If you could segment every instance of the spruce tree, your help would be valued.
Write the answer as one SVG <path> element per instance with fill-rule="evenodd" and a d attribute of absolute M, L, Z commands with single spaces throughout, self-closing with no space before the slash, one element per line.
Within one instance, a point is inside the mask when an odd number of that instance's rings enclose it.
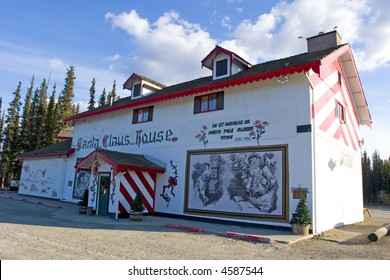
<path fill-rule="evenodd" d="M 99 107 L 105 105 L 106 103 L 106 90 L 104 87 L 102 94 L 101 94 L 99 99 L 98 104 Z"/>
<path fill-rule="evenodd" d="M 56 84 L 54 84 L 52 94 L 50 97 L 49 102 L 47 108 L 47 110 L 45 122 L 45 128 L 44 132 L 46 141 L 44 142 L 45 146 L 48 145 L 53 144 L 56 142 L 58 131 L 57 132 L 55 110 L 56 106 L 55 101 L 56 88 Z"/>
<path fill-rule="evenodd" d="M 375 199 L 372 195 L 371 172 L 372 173 L 370 156 L 369 158 L 366 151 L 364 151 L 363 154 L 361 161 L 362 161 L 362 170 L 363 190 L 363 198 L 365 202 L 371 202 Z"/>
<path fill-rule="evenodd" d="M 114 80 L 113 86 L 111 91 L 109 93 L 107 97 L 107 104 L 110 104 L 117 100 L 116 87 L 116 81 Z"/>
<path fill-rule="evenodd" d="M 31 138 L 30 145 L 28 149 L 29 150 L 35 150 L 38 145 L 36 136 L 37 134 L 36 130 L 37 130 L 38 109 L 39 105 L 39 90 L 37 87 L 34 92 L 34 93 L 31 104 L 31 121 L 29 134 L 30 140 Z"/>
<path fill-rule="evenodd" d="M 65 79 L 65 84 L 60 96 L 61 104 L 61 113 L 62 120 L 63 119 L 74 115 L 74 108 L 72 103 L 74 96 L 74 80 L 76 79 L 75 74 L 75 67 L 71 65 L 68 70 L 67 72 L 67 76 Z"/>
<path fill-rule="evenodd" d="M 37 146 L 35 147 L 39 148 L 45 146 L 46 141 L 45 136 L 45 122 L 47 111 L 47 86 L 46 79 L 44 79 L 40 87 L 39 92 L 39 99 L 37 111 L 36 122 L 36 130 L 35 138 L 36 136 Z"/>
<path fill-rule="evenodd" d="M 5 183 L 9 184 L 11 179 L 15 178 L 19 178 L 20 174 L 19 166 L 15 160 L 16 155 L 20 153 L 20 145 L 18 141 L 19 127 L 20 118 L 21 102 L 20 103 L 21 95 L 21 88 L 22 84 L 20 81 L 17 88 L 13 94 L 15 99 L 10 103 L 7 116 L 5 120 L 6 127 L 4 131 L 4 137 L 3 150 L 1 154 L 2 162 L 1 166 L 0 175 Z"/>
<path fill-rule="evenodd" d="M 92 83 L 90 90 L 90 99 L 88 104 L 88 108 L 86 109 L 91 110 L 95 108 L 95 95 L 96 91 L 95 87 L 96 85 L 96 81 L 94 77 L 91 83 Z"/>
<path fill-rule="evenodd" d="M 377 198 L 379 193 L 382 188 L 383 180 L 383 161 L 380 157 L 379 152 L 375 150 L 372 156 L 372 173 L 370 177 L 371 181 L 372 189 L 372 197 Z"/>
<path fill-rule="evenodd" d="M 35 77 L 33 76 L 32 76 L 30 84 L 30 86 L 27 91 L 26 95 L 23 109 L 22 116 L 20 131 L 19 135 L 20 139 L 20 147 L 22 152 L 28 151 L 30 148 L 32 139 L 30 134 L 31 128 L 31 115 L 32 99 L 34 84 Z"/>
<path fill-rule="evenodd" d="M 3 133 L 4 119 L 2 117 L 2 97 L 0 97 L 0 153 L 2 150 L 2 142 L 3 136 L 2 138 Z M 1 156 L 0 158 L 0 163 L 1 161 Z"/>

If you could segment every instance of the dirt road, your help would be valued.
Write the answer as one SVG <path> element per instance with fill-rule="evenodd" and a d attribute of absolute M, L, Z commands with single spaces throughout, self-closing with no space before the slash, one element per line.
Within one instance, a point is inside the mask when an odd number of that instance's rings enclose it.
<path fill-rule="evenodd" d="M 385 236 L 377 242 L 370 242 L 367 237 L 369 233 L 390 222 L 390 207 L 370 207 L 372 218 L 367 217 L 364 222 L 328 231 L 319 237 L 290 244 L 273 243 L 269 244 L 251 242 L 229 238 L 213 234 L 203 234 L 179 231 L 169 228 L 146 226 L 131 230 L 127 224 L 109 225 L 102 225 L 79 223 L 59 219 L 56 215 L 58 209 L 11 199 L 0 198 L 0 259 L 5 260 L 35 259 L 40 260 L 66 260 L 70 259 L 109 260 L 147 259 L 162 260 L 221 260 L 225 259 L 276 260 L 339 260 L 343 259 L 354 260 L 390 260 L 390 236 Z"/>

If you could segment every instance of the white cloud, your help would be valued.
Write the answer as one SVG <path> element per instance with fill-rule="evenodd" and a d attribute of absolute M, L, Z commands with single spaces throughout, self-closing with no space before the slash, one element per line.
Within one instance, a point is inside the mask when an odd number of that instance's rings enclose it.
<path fill-rule="evenodd" d="M 130 13 L 123 13 L 116 15 L 111 13 L 106 15 L 106 19 L 111 22 L 113 26 L 122 29 L 132 36 L 136 48 L 133 53 L 129 54 L 128 61 L 121 61 L 127 65 L 122 65 L 123 69 L 126 73 L 138 72 L 158 81 L 169 85 L 170 84 L 179 82 L 205 75 L 200 66 L 200 62 L 211 50 L 217 42 L 211 38 L 209 33 L 202 29 L 200 25 L 196 23 L 191 23 L 183 19 L 177 12 L 173 11 L 166 12 L 153 23 L 149 23 L 147 19 L 140 18 L 133 9 Z M 139 23 L 143 24 L 142 33 L 138 28 Z M 199 65 L 199 68 L 195 66 L 193 65 Z"/>
<path fill-rule="evenodd" d="M 232 28 L 231 19 L 229 16 L 224 16 L 221 21 L 221 26 L 227 28 L 229 30 L 233 29 Z"/>
<path fill-rule="evenodd" d="M 231 40 L 224 42 L 224 46 L 230 46 L 242 52 L 250 58 L 252 62 L 278 58 L 306 51 L 306 40 L 298 40 L 298 36 L 309 37 L 315 35 L 322 31 L 326 32 L 332 30 L 334 26 L 338 26 L 337 30 L 345 42 L 351 43 L 354 50 L 355 57 L 358 67 L 361 71 L 374 69 L 388 66 L 390 61 L 390 18 L 386 12 L 390 10 L 390 1 L 385 1 L 327 0 L 310 1 L 304 0 L 297 0 L 290 2 L 281 2 L 273 7 L 269 13 L 262 14 L 254 21 L 244 20 L 234 29 Z"/>
<path fill-rule="evenodd" d="M 106 21 L 111 21 L 113 27 L 118 27 L 124 29 L 127 33 L 131 35 L 142 36 L 149 28 L 149 23 L 147 19 L 143 19 L 139 17 L 138 13 L 134 10 L 133 10 L 128 13 L 124 12 L 118 15 L 116 15 L 112 13 L 107 13 L 105 16 Z"/>
<path fill-rule="evenodd" d="M 63 67 L 63 63 L 61 59 L 55 58 L 54 59 L 50 59 L 49 62 L 50 69 L 51 68 L 59 68 Z"/>
<path fill-rule="evenodd" d="M 112 56 L 110 56 L 105 58 L 104 60 L 112 62 L 117 61 L 121 58 L 121 55 L 120 54 L 116 54 Z"/>

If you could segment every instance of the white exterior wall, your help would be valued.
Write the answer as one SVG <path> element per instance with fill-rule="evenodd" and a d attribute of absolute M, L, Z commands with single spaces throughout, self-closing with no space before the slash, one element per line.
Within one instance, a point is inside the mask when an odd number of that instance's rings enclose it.
<path fill-rule="evenodd" d="M 266 132 L 259 140 L 260 147 L 272 145 L 288 145 L 287 165 L 288 169 L 287 187 L 289 196 L 287 200 L 289 219 L 298 202 L 291 199 L 292 195 L 290 188 L 301 186 L 311 191 L 311 133 L 297 133 L 297 125 L 310 124 L 310 105 L 308 81 L 302 73 L 290 77 L 289 82 L 285 84 L 278 83 L 276 79 L 267 80 L 226 89 L 224 93 L 224 110 L 197 114 L 193 114 L 194 96 L 185 97 L 154 104 L 153 121 L 140 124 L 132 124 L 132 118 L 133 108 L 105 114 L 78 121 L 75 124 L 73 144 L 77 151 L 72 156 L 73 162 L 69 164 L 74 166 L 77 158 L 82 158 L 93 152 L 97 145 L 109 149 L 123 152 L 149 155 L 162 161 L 167 164 L 165 173 L 157 176 L 155 203 L 155 211 L 159 212 L 183 215 L 185 195 L 186 174 L 186 159 L 188 150 L 205 150 L 221 148 L 248 147 L 257 147 L 257 140 L 249 138 L 249 131 L 238 132 L 239 128 L 252 127 L 255 120 L 267 121 L 271 124 L 266 128 Z M 165 200 L 161 198 L 162 188 L 175 171 L 174 166 L 176 166 L 177 184 L 168 206 Z M 215 134 L 207 134 L 207 146 L 194 136 L 200 133 L 202 126 L 207 126 L 207 132 L 221 130 Z M 118 137 L 125 145 L 115 145 L 114 137 Z M 157 135 L 155 143 L 147 143 L 151 136 Z M 262 223 L 281 225 L 271 221 Z M 145 139 L 146 143 L 142 143 L 138 139 Z M 287 221 L 284 225 L 289 226 Z"/>
<path fill-rule="evenodd" d="M 342 81 L 342 87 L 338 86 L 338 76 L 337 71 L 341 67 L 336 59 L 322 71 L 328 73 L 316 86 L 311 95 L 314 102 L 315 116 L 313 120 L 314 134 L 313 149 L 314 167 L 313 180 L 315 187 L 312 195 L 315 200 L 313 229 L 317 233 L 333 228 L 357 222 L 363 221 L 363 198 L 361 164 L 361 155 L 359 143 L 360 137 L 359 124 L 354 113 L 354 108 L 345 85 L 345 80 Z M 346 121 L 342 124 L 335 116 L 336 101 L 345 106 Z"/>

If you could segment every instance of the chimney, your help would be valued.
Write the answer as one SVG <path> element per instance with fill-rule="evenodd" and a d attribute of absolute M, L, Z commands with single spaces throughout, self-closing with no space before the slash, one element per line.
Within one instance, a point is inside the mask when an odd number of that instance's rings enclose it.
<path fill-rule="evenodd" d="M 330 48 L 334 48 L 342 44 L 342 40 L 340 36 L 336 30 L 334 30 L 326 33 L 320 32 L 318 35 L 307 38 L 307 42 L 308 52 L 311 52 L 323 50 Z"/>

